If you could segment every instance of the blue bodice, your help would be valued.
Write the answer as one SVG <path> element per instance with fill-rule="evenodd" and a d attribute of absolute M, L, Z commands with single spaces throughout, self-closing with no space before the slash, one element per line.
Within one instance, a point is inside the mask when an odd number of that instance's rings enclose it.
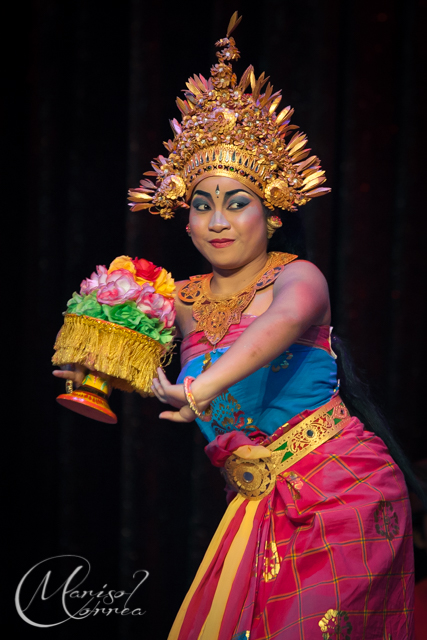
<path fill-rule="evenodd" d="M 249 436 L 257 431 L 270 435 L 291 418 L 305 410 L 312 410 L 328 402 L 337 388 L 337 370 L 335 358 L 330 348 L 329 327 L 311 327 L 323 332 L 323 340 L 302 338 L 273 361 L 225 391 L 212 402 L 212 417 L 210 422 L 197 421 L 201 430 L 209 442 L 217 436 L 232 430 L 240 430 Z M 229 345 L 215 350 L 206 350 L 195 355 L 188 358 L 183 367 L 177 382 L 181 384 L 186 376 L 196 377 L 225 353 L 231 347 Z M 196 336 L 192 335 L 193 343 Z"/>

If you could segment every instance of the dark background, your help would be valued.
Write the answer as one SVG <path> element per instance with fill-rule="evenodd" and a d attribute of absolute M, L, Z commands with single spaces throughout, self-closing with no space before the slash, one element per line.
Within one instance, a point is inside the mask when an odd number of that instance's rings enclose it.
<path fill-rule="evenodd" d="M 203 453 L 204 442 L 194 425 L 176 425 L 157 421 L 158 402 L 115 392 L 110 403 L 119 416 L 118 426 L 102 425 L 66 411 L 54 402 L 64 385 L 51 376 L 50 357 L 67 299 L 97 264 L 107 264 L 119 254 L 144 257 L 169 269 L 178 280 L 207 269 L 185 233 L 185 212 L 168 222 L 144 212 L 129 213 L 126 203 L 126 189 L 137 186 L 152 157 L 164 152 L 161 142 L 171 136 L 168 119 L 179 116 L 174 100 L 194 72 L 207 76 L 215 57 L 214 41 L 225 36 L 228 21 L 235 8 L 244 16 L 235 36 L 243 57 L 236 67 L 239 74 L 252 62 L 257 74 L 266 69 L 276 89 L 283 88 L 283 104 L 295 107 L 294 121 L 308 134 L 310 146 L 321 158 L 333 193 L 303 207 L 311 258 L 322 270 L 330 283 L 335 331 L 349 342 L 354 358 L 371 383 L 408 456 L 415 462 L 427 456 L 422 404 L 426 393 L 424 320 L 426 311 L 425 208 L 426 0 L 291 0 L 185 2 L 128 0 L 113 3 L 41 1 L 17 4 L 3 20 L 4 39 L 10 36 L 3 87 L 7 101 L 2 123 L 7 145 L 3 171 L 3 238 L 10 255 L 2 270 L 3 286 L 14 312 L 3 325 L 6 362 L 18 365 L 3 396 L 3 431 L 12 437 L 5 454 L 10 466 L 5 485 L 12 509 L 6 521 L 11 538 L 5 552 L 12 569 L 3 600 L 10 605 L 14 639 L 42 638 L 164 639 L 225 506 L 222 481 Z M 27 571 L 45 558 L 67 554 L 81 555 L 91 563 L 92 571 L 80 589 L 132 590 L 134 571 L 145 569 L 151 573 L 130 604 L 147 612 L 140 618 L 100 615 L 46 629 L 31 626 L 20 619 L 12 603 L 17 583 Z M 26 612 L 38 622 L 51 623 L 65 618 L 53 596 L 42 607 L 35 604 Z M 65 559 L 53 565 L 49 595 L 72 570 Z M 179 371 L 176 360 L 169 370 L 172 379 Z"/>

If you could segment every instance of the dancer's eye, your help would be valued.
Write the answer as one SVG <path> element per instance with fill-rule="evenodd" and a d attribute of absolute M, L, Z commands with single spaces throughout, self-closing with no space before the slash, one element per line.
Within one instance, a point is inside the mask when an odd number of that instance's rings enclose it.
<path fill-rule="evenodd" d="M 196 198 L 192 203 L 193 208 L 198 211 L 203 212 L 208 211 L 210 210 L 210 206 L 205 200 L 199 199 Z"/>
<path fill-rule="evenodd" d="M 239 196 L 233 198 L 228 205 L 228 208 L 231 209 L 235 210 L 236 209 L 240 209 L 244 207 L 248 204 L 250 203 L 250 199 L 244 196 Z"/>

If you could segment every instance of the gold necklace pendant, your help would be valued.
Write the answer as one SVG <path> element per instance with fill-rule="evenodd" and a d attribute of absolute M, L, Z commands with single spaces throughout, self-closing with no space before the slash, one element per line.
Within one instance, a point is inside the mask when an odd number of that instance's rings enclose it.
<path fill-rule="evenodd" d="M 197 322 L 196 331 L 203 331 L 210 344 L 214 347 L 224 338 L 231 325 L 240 323 L 242 313 L 249 305 L 258 290 L 262 289 L 272 284 L 284 269 L 285 265 L 296 259 L 296 255 L 278 252 L 270 252 L 266 264 L 262 270 L 248 286 L 231 296 L 224 297 L 213 294 L 210 289 L 210 283 L 214 274 L 207 274 L 191 277 L 189 283 L 182 288 L 178 295 L 184 302 L 193 304 L 193 317 Z"/>

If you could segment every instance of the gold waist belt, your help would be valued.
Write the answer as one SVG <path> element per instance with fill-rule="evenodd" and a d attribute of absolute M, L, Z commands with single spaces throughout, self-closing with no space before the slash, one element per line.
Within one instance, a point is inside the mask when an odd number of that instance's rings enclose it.
<path fill-rule="evenodd" d="M 259 500 L 270 493 L 274 488 L 277 476 L 300 460 L 306 455 L 331 438 L 344 428 L 351 418 L 349 412 L 338 395 L 321 407 L 266 447 L 272 452 L 272 456 L 264 459 L 247 460 L 233 454 L 227 459 L 224 467 L 228 484 L 249 500 Z"/>

